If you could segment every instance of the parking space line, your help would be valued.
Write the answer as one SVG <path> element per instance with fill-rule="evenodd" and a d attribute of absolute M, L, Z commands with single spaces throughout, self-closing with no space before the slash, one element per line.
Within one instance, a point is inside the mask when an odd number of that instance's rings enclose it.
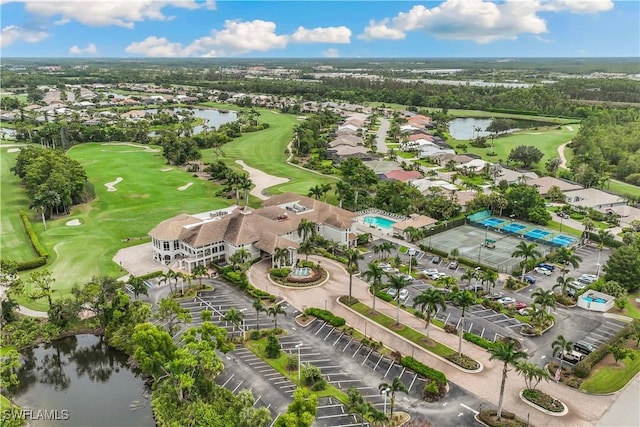
<path fill-rule="evenodd" d="M 328 323 L 323 323 L 322 325 L 315 334 L 317 336 L 327 324 Z"/>
<path fill-rule="evenodd" d="M 413 380 L 411 382 L 410 386 L 408 387 L 408 391 L 410 392 L 415 382 L 418 377 L 417 373 L 416 375 L 415 373 Z"/>
<path fill-rule="evenodd" d="M 233 373 L 222 385 L 222 387 L 224 387 L 230 382 L 233 377 L 234 379 L 235 373 Z"/>
<path fill-rule="evenodd" d="M 361 365 L 364 365 L 366 362 L 368 358 L 372 353 L 373 352 L 373 348 L 371 348 L 369 352 L 362 362 Z"/>
<path fill-rule="evenodd" d="M 345 333 L 341 333 L 333 344 L 335 346 L 342 337 L 344 334 Z"/>
<path fill-rule="evenodd" d="M 385 356 L 381 353 L 380 352 L 380 357 L 376 364 L 375 365 L 373 369 L 375 372 L 380 362 L 384 357 Z"/>
<path fill-rule="evenodd" d="M 343 351 L 347 351 L 346 350 L 353 340 L 353 337 L 351 337 L 351 338 L 345 346 L 342 351 L 345 352 Z"/>
<path fill-rule="evenodd" d="M 326 340 L 331 334 L 335 329 L 335 327 L 333 327 L 330 331 L 325 337 L 324 340 Z"/>
<path fill-rule="evenodd" d="M 483 319 L 488 319 L 492 317 L 499 316 L 504 316 L 504 314 L 502 313 L 497 313 L 493 312 L 496 314 L 491 314 L 486 316 L 482 316 Z M 493 311 L 492 309 L 491 311 Z"/>
<path fill-rule="evenodd" d="M 242 385 L 244 381 L 241 381 L 232 391 L 232 393 L 235 393 L 238 389 Z"/>
<path fill-rule="evenodd" d="M 358 352 L 359 352 L 360 348 L 362 348 L 363 344 L 361 342 L 360 344 L 352 356 L 353 359 Z"/>
<path fill-rule="evenodd" d="M 396 363 L 392 361 L 384 376 L 384 378 L 386 378 L 389 372 L 394 365 Z"/>
<path fill-rule="evenodd" d="M 591 335 L 594 335 L 599 336 L 605 338 L 605 341 L 608 340 L 609 337 L 606 336 L 598 333 L 594 331 L 593 332 L 592 330 Z"/>

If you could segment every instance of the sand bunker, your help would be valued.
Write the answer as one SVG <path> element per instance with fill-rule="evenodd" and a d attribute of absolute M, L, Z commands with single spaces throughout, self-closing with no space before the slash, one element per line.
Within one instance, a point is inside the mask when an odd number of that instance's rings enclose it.
<path fill-rule="evenodd" d="M 14 153 L 20 151 L 20 148 L 9 148 L 7 151 L 7 153 Z"/>
<path fill-rule="evenodd" d="M 269 196 L 264 195 L 263 191 L 270 187 L 288 182 L 289 178 L 282 178 L 267 174 L 260 170 L 248 166 L 241 160 L 236 160 L 237 164 L 241 165 L 244 170 L 247 171 L 251 180 L 256 185 L 249 193 L 260 199 L 265 200 L 269 198 Z"/>
<path fill-rule="evenodd" d="M 187 189 L 194 184 L 191 182 L 188 183 L 180 187 L 178 187 L 179 192 L 180 191 L 183 191 Z"/>
<path fill-rule="evenodd" d="M 68 226 L 73 227 L 82 225 L 79 219 L 72 219 L 74 220 L 67 221 L 65 225 Z"/>
<path fill-rule="evenodd" d="M 117 180 L 107 183 L 103 184 L 107 187 L 107 191 L 109 192 L 113 192 L 117 190 L 114 186 L 123 181 L 123 178 L 119 177 L 115 179 Z"/>
<path fill-rule="evenodd" d="M 161 169 L 162 172 L 165 172 L 173 170 L 173 168 L 169 167 Z"/>

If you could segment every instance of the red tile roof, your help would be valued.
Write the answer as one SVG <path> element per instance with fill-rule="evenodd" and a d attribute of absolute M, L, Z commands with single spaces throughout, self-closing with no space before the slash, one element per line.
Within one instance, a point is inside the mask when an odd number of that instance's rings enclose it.
<path fill-rule="evenodd" d="M 386 173 L 384 175 L 387 179 L 405 182 L 410 181 L 408 180 L 418 179 L 422 177 L 421 173 L 417 171 L 394 170 Z"/>

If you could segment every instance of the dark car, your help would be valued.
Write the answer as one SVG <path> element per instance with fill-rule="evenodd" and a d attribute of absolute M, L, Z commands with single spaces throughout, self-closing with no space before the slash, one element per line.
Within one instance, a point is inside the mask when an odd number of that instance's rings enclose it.
<path fill-rule="evenodd" d="M 555 270 L 555 266 L 547 263 L 542 262 L 544 263 L 541 263 L 537 266 L 546 269 L 552 272 Z"/>
<path fill-rule="evenodd" d="M 524 276 L 524 281 L 529 284 L 532 285 L 536 283 L 536 279 L 533 276 L 527 275 Z"/>
<path fill-rule="evenodd" d="M 441 262 L 441 258 L 438 256 L 434 256 L 431 260 L 431 262 L 435 264 L 439 264 Z"/>
<path fill-rule="evenodd" d="M 455 261 L 451 261 L 448 266 L 449 269 L 456 269 L 458 266 L 459 265 L 457 261 L 453 260 Z"/>
<path fill-rule="evenodd" d="M 596 347 L 589 343 L 584 341 L 578 341 L 573 344 L 573 349 L 578 352 L 583 354 L 588 355 L 593 352 L 596 348 Z"/>

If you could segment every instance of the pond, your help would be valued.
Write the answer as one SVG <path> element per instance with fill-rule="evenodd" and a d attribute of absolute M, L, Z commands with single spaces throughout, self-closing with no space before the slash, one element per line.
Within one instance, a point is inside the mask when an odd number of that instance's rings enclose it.
<path fill-rule="evenodd" d="M 193 128 L 193 134 L 200 134 L 203 130 L 203 125 L 205 125 L 210 129 L 214 128 L 218 129 L 223 124 L 233 122 L 238 119 L 238 113 L 231 111 L 225 112 L 214 109 L 193 108 L 189 108 L 175 107 L 177 108 L 166 109 L 166 111 L 172 111 L 178 113 L 184 110 L 189 110 L 193 111 L 195 117 L 203 119 L 204 123 Z M 152 114 L 156 114 L 159 109 L 144 109 L 143 111 Z"/>
<path fill-rule="evenodd" d="M 449 121 L 449 132 L 453 139 L 460 140 L 470 140 L 475 138 L 478 136 L 487 136 L 491 135 L 491 132 L 487 132 L 486 128 L 491 124 L 492 118 L 457 118 Z M 508 132 L 512 132 L 520 129 L 524 129 L 542 126 L 548 126 L 552 124 L 544 122 L 527 120 L 514 120 L 518 126 L 517 128 L 509 130 Z M 480 128 L 479 132 L 475 129 Z"/>
<path fill-rule="evenodd" d="M 56 416 L 59 421 L 39 419 L 29 421 L 29 426 L 43 426 L 47 425 L 68 426 L 155 426 L 147 390 L 143 380 L 127 367 L 127 355 L 107 346 L 102 338 L 91 335 L 78 335 L 61 339 L 26 350 L 22 352 L 22 367 L 19 372 L 20 386 L 13 394 L 13 401 L 24 409 L 30 409 L 34 415 L 41 411 L 48 411 Z"/>

